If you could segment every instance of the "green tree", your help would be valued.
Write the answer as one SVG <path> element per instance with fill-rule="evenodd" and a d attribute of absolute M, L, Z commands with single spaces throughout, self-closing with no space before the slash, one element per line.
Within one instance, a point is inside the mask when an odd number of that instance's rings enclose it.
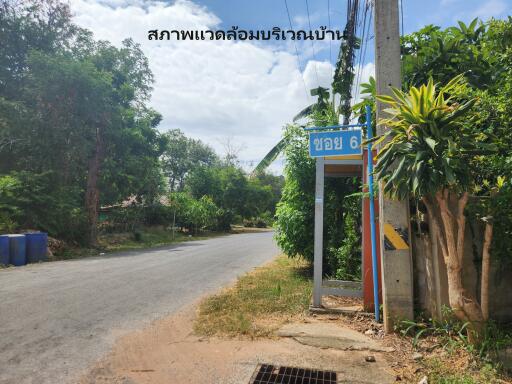
<path fill-rule="evenodd" d="M 481 332 L 484 320 L 478 300 L 467 291 L 462 284 L 464 241 L 466 221 L 465 211 L 469 198 L 469 194 L 474 186 L 474 170 L 471 166 L 474 155 L 489 147 L 486 142 L 488 138 L 484 135 L 477 135 L 465 125 L 466 116 L 475 102 L 474 98 L 462 104 L 455 101 L 453 95 L 465 94 L 465 82 L 460 74 L 437 91 L 432 80 L 418 88 L 412 86 L 408 94 L 393 88 L 393 96 L 377 96 L 380 100 L 388 104 L 389 119 L 381 121 L 390 129 L 376 141 L 385 143 L 378 155 L 375 171 L 383 184 L 383 192 L 395 198 L 403 199 L 410 195 L 425 204 L 434 230 L 439 240 L 443 257 L 447 266 L 449 301 L 455 315 L 461 320 L 471 322 L 473 338 Z"/>
<path fill-rule="evenodd" d="M 167 141 L 162 157 L 162 165 L 164 174 L 168 179 L 170 191 L 183 191 L 185 184 L 185 178 L 198 167 L 208 167 L 214 165 L 219 162 L 219 158 L 211 148 L 200 141 L 186 137 L 178 128 L 167 132 L 164 136 L 166 137 Z"/>
<path fill-rule="evenodd" d="M 90 32 L 80 29 L 71 23 L 69 8 L 65 4 L 55 0 L 40 0 L 28 2 L 0 1 L 0 32 L 2 39 L 0 50 L 0 173 L 27 172 L 36 179 L 43 174 L 54 187 L 53 199 L 62 198 L 57 191 L 65 190 L 72 191 L 74 209 L 68 211 L 69 216 L 77 209 L 88 214 L 88 229 L 80 231 L 92 245 L 96 244 L 98 208 L 103 203 L 111 203 L 135 196 L 139 200 L 154 200 L 161 190 L 162 182 L 159 160 L 165 141 L 155 129 L 161 118 L 159 114 L 146 107 L 151 90 L 152 76 L 146 59 L 139 47 L 127 39 L 119 49 L 106 42 L 95 42 Z"/>
<path fill-rule="evenodd" d="M 512 144 L 512 107 L 509 101 L 512 97 L 512 17 L 504 20 L 491 19 L 485 22 L 474 20 L 468 25 L 459 22 L 457 26 L 444 29 L 434 26 L 427 26 L 419 31 L 403 37 L 402 43 L 404 86 L 426 83 L 431 76 L 435 82 L 445 83 L 461 72 L 468 83 L 461 94 L 452 94 L 452 100 L 462 104 L 473 98 L 479 100 L 472 108 L 472 113 L 461 117 L 465 128 L 464 133 L 481 140 L 487 137 L 491 140 L 496 150 L 484 156 L 473 156 L 469 163 L 475 187 L 472 191 L 473 197 L 469 200 L 466 213 L 473 232 L 480 229 L 480 225 L 473 224 L 485 220 L 484 238 L 488 240 L 492 227 L 494 234 L 488 244 L 484 242 L 484 247 L 490 247 L 495 262 L 510 263 L 512 237 L 508 229 L 512 220 L 510 213 L 505 207 L 512 205 L 512 196 L 509 192 L 509 186 L 506 182 L 496 194 L 496 180 L 497 176 L 509 181 L 512 176 L 509 149 Z M 480 275 L 482 280 L 481 300 L 483 316 L 486 321 L 489 315 L 485 307 L 485 297 L 484 280 L 489 280 L 485 275 L 486 268 L 482 266 Z M 474 260 L 481 260 L 481 255 L 474 254 Z"/>

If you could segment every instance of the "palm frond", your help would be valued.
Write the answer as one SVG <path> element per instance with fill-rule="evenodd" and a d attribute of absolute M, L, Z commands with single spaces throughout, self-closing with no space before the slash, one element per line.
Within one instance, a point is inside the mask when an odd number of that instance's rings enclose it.
<path fill-rule="evenodd" d="M 301 111 L 293 118 L 293 122 L 295 122 L 303 118 L 307 117 L 312 114 L 316 105 L 317 104 L 312 104 L 305 108 Z"/>
<path fill-rule="evenodd" d="M 269 167 L 272 162 L 277 158 L 286 147 L 290 141 L 289 137 L 285 136 L 270 150 L 258 164 L 254 169 L 252 173 L 253 175 L 262 172 Z"/>

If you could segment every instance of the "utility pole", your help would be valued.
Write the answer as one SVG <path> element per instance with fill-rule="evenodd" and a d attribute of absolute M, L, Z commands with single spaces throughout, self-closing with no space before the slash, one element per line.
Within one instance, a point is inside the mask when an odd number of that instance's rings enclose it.
<path fill-rule="evenodd" d="M 413 320 L 413 299 L 412 260 L 410 247 L 411 237 L 408 200 L 400 201 L 390 199 L 382 194 L 383 188 L 381 183 L 379 198 L 379 215 L 380 237 L 382 254 L 381 259 L 384 328 L 386 332 L 391 332 L 396 321 L 407 319 Z M 401 68 L 399 23 L 398 0 L 374 0 L 375 18 L 375 50 L 377 95 L 391 95 L 390 86 L 401 88 Z M 376 109 L 377 113 L 377 121 L 385 115 L 382 111 L 385 107 L 382 102 L 377 101 Z M 381 135 L 388 129 L 383 124 L 377 124 L 377 134 Z"/>

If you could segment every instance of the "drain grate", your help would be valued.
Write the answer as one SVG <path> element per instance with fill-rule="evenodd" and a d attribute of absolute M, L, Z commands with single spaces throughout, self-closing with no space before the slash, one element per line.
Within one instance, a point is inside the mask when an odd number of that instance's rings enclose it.
<path fill-rule="evenodd" d="M 284 367 L 267 364 L 258 365 L 251 379 L 250 384 L 275 384 L 279 383 L 286 384 L 337 384 L 337 375 L 335 372 L 291 367 Z"/>

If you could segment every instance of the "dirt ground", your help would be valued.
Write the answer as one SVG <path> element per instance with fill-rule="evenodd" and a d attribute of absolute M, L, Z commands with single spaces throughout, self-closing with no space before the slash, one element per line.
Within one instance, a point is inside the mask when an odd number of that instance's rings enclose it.
<path fill-rule="evenodd" d="M 332 349 L 323 349 L 301 344 L 290 338 L 258 339 L 254 340 L 207 338 L 194 335 L 193 326 L 195 307 L 190 307 L 178 314 L 156 322 L 147 328 L 121 337 L 116 343 L 110 354 L 84 374 L 79 384 L 105 383 L 126 384 L 177 384 L 212 383 L 233 384 L 248 383 L 256 367 L 260 363 L 329 370 L 339 372 L 340 383 L 395 383 L 396 377 L 389 358 L 385 353 L 362 351 L 344 351 Z M 366 356 L 375 356 L 375 362 L 366 362 Z"/>

